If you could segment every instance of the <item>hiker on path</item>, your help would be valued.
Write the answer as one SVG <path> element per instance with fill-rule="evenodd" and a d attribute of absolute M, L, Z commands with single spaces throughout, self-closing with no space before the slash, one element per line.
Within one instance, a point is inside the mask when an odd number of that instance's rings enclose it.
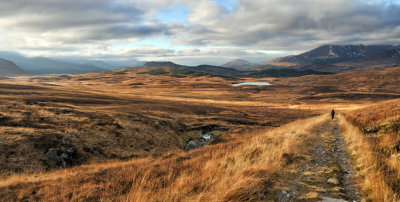
<path fill-rule="evenodd" d="M 332 119 L 334 119 L 335 113 L 334 109 L 332 109 L 331 114 Z"/>

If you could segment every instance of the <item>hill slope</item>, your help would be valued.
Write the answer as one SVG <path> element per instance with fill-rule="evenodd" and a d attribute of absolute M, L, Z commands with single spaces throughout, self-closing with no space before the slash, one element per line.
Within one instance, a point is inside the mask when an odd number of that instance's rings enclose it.
<path fill-rule="evenodd" d="M 147 62 L 143 67 L 155 67 L 164 68 L 162 67 L 188 70 L 197 72 L 201 72 L 209 74 L 227 77 L 248 78 L 255 78 L 274 77 L 278 78 L 283 77 L 295 77 L 307 75 L 321 75 L 332 74 L 325 72 L 310 70 L 298 70 L 291 68 L 275 68 L 256 70 L 247 70 L 247 71 L 218 66 L 206 65 L 192 66 L 188 66 L 180 65 L 170 62 Z"/>
<path fill-rule="evenodd" d="M 274 60 L 271 62 L 278 63 L 294 64 L 298 70 L 313 70 L 327 72 L 336 72 L 356 71 L 371 70 L 390 67 L 399 66 L 400 62 L 399 46 L 385 45 L 371 45 L 367 46 L 363 45 L 325 45 L 298 55 L 285 57 Z"/>
<path fill-rule="evenodd" d="M 14 63 L 8 60 L 7 60 L 0 58 L 0 75 L 3 76 L 14 76 L 27 75 L 30 73 L 28 73 L 19 67 Z"/>
<path fill-rule="evenodd" d="M 84 63 L 83 64 L 72 61 L 63 61 L 55 59 L 52 59 L 44 57 L 26 57 L 20 54 L 11 52 L 6 52 L 2 51 L 4 52 L 0 52 L 0 57 L 9 60 L 13 62 L 24 70 L 31 73 L 38 74 L 61 74 L 65 73 L 70 74 L 68 73 L 74 74 L 92 72 L 101 71 L 105 69 L 101 68 L 90 62 Z"/>
<path fill-rule="evenodd" d="M 257 64 L 253 63 L 252 63 L 245 60 L 239 59 L 236 60 L 234 60 L 229 62 L 222 65 L 222 67 L 238 69 L 246 68 Z"/>

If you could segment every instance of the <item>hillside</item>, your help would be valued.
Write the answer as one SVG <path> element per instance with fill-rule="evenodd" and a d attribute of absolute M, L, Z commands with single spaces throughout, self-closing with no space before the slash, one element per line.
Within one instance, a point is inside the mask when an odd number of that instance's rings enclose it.
<path fill-rule="evenodd" d="M 309 110 L 272 108 L 262 110 L 264 103 L 257 100 L 257 95 L 253 89 L 234 88 L 229 84 L 233 81 L 218 77 L 199 76 L 195 77 L 169 77 L 158 75 L 139 74 L 149 70 L 149 68 L 131 68 L 127 69 L 79 75 L 36 76 L 1 82 L 0 93 L 3 99 L 0 126 L 0 130 L 3 134 L 0 138 L 0 160 L 3 165 L 0 169 L 0 176 L 6 176 L 17 173 L 30 173 L 36 171 L 49 171 L 63 166 L 70 167 L 94 162 L 158 156 L 171 152 L 183 151 L 189 140 L 196 140 L 206 133 L 213 133 L 219 142 L 230 137 L 219 136 L 228 130 L 244 130 L 252 128 L 277 126 L 301 118 L 313 116 L 315 112 Z M 264 116 L 267 111 L 272 117 Z M 241 104 L 245 97 L 247 102 Z M 68 158 L 60 158 L 64 154 Z M 255 98 L 249 97 L 254 94 Z"/>
<path fill-rule="evenodd" d="M 2 59 L 0 57 L 0 76 L 15 76 L 28 75 L 30 74 L 19 67 L 14 63 L 8 60 Z"/>
<path fill-rule="evenodd" d="M 376 200 L 396 201 L 400 199 L 400 129 L 400 118 L 399 114 L 400 108 L 400 99 L 373 104 L 345 113 L 346 120 L 343 119 L 344 128 L 350 132 L 345 136 L 349 147 L 357 159 L 358 173 L 360 176 L 360 184 L 363 190 L 368 193 L 370 198 Z"/>
<path fill-rule="evenodd" d="M 256 132 L 253 137 L 243 138 L 230 142 L 202 148 L 192 152 L 175 155 L 166 155 L 160 158 L 149 158 L 105 164 L 97 164 L 69 169 L 62 173 L 56 172 L 38 176 L 36 179 L 25 176 L 15 177 L 0 183 L 0 195 L 6 200 L 21 200 L 22 198 L 30 200 L 54 200 L 65 197 L 69 200 L 83 200 L 87 199 L 96 200 L 165 201 L 177 200 L 182 201 L 224 201 L 228 200 L 237 201 L 243 200 L 278 199 L 280 192 L 279 188 L 270 189 L 277 181 L 277 175 L 282 167 L 294 164 L 293 160 L 301 154 L 292 149 L 296 147 L 303 147 L 308 143 L 313 142 L 314 135 L 308 135 L 312 128 L 319 125 L 324 119 L 319 117 L 290 124 L 284 127 L 267 132 Z M 305 199 L 318 198 L 310 196 L 298 196 Z M 231 186 L 226 186 L 228 182 Z"/>
<path fill-rule="evenodd" d="M 285 63 L 295 65 L 298 70 L 311 70 L 327 72 L 334 72 L 359 71 L 379 69 L 384 68 L 398 66 L 400 65 L 400 56 L 398 53 L 399 46 L 385 45 L 367 45 L 369 46 L 361 45 L 325 45 L 298 55 L 285 57 L 274 60 L 270 63 L 283 64 Z"/>
<path fill-rule="evenodd" d="M 209 74 L 223 76 L 232 77 L 236 77 L 241 75 L 242 73 L 239 71 L 232 69 L 218 66 L 206 65 L 192 66 L 188 66 L 176 64 L 172 62 L 156 62 L 152 61 L 154 62 L 148 62 L 143 65 L 145 67 L 164 67 L 180 69 L 188 70 L 192 71 L 201 72 Z"/>
<path fill-rule="evenodd" d="M 331 74 L 333 73 L 310 70 L 298 70 L 291 68 L 268 68 L 264 69 L 264 68 L 252 70 L 236 68 L 232 68 L 217 66 L 208 65 L 190 66 L 179 65 L 171 62 L 148 62 L 142 67 L 153 67 L 179 69 L 188 71 L 192 71 L 201 73 L 205 73 L 210 76 L 216 76 L 229 77 L 233 79 L 238 78 L 256 78 L 273 77 L 277 78 L 284 77 L 295 77 L 307 75 L 322 75 Z"/>
<path fill-rule="evenodd" d="M 100 65 L 104 66 L 104 64 L 93 62 L 80 63 L 72 61 L 73 60 L 66 61 L 55 59 L 48 58 L 44 57 L 26 57 L 21 54 L 9 52 L 0 52 L 0 57 L 9 60 L 13 62 L 25 71 L 35 74 L 76 74 L 83 73 L 100 71 L 105 70 L 102 68 L 95 65 Z"/>
<path fill-rule="evenodd" d="M 233 81 L 229 78 L 211 76 L 190 70 L 163 67 L 142 67 L 76 75 L 61 75 L 33 76 L 4 81 L 0 85 L 0 93 L 3 98 L 0 126 L 2 134 L 0 138 L 1 166 L 0 196 L 7 200 L 55 200 L 64 196 L 71 200 L 216 200 L 279 200 L 289 194 L 289 198 L 318 200 L 324 197 L 351 199 L 351 194 L 345 194 L 326 182 L 331 178 L 354 184 L 357 179 L 343 180 L 349 177 L 336 169 L 349 169 L 349 165 L 336 159 L 344 152 L 333 152 L 331 143 L 344 149 L 344 144 L 331 141 L 340 137 L 338 128 L 343 118 L 328 120 L 327 113 L 332 107 L 339 111 L 354 109 L 384 100 L 400 97 L 399 82 L 400 68 L 329 75 L 312 75 L 289 78 L 238 78 Z M 269 82 L 273 84 L 268 86 L 243 86 L 235 87 L 230 84 L 241 82 Z M 237 182 L 228 189 L 222 188 L 233 179 Z M 346 192 L 355 193 L 353 188 L 342 187 Z M 315 173 L 316 178 L 309 179 L 310 172 Z M 360 193 L 370 197 L 368 189 Z M 296 191 L 289 188 L 292 184 L 296 184 Z M 219 194 L 215 194 L 217 190 L 226 190 Z M 315 186 L 325 191 L 317 192 Z M 298 122 L 283 126 L 298 119 Z M 328 156 L 319 156 L 324 151 Z M 302 166 L 305 170 L 294 169 Z M 282 195 L 283 189 L 287 194 Z"/>
<path fill-rule="evenodd" d="M 238 60 L 234 60 L 226 63 L 221 66 L 224 67 L 238 69 L 242 69 L 246 68 L 257 65 L 254 63 L 252 63 L 248 61 L 240 59 L 236 59 Z"/>

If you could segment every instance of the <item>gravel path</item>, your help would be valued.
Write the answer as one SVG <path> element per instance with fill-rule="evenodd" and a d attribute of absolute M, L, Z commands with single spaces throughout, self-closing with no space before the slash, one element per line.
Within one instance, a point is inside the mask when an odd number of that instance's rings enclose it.
<path fill-rule="evenodd" d="M 295 201 L 299 200 L 314 201 L 362 201 L 354 178 L 351 159 L 347 153 L 345 143 L 340 133 L 337 117 L 324 123 L 319 127 L 315 129 L 315 138 L 309 142 L 308 152 L 301 155 L 303 159 L 290 166 L 296 168 L 281 175 L 287 177 L 281 185 L 282 190 L 277 192 L 275 200 L 282 201 Z"/>

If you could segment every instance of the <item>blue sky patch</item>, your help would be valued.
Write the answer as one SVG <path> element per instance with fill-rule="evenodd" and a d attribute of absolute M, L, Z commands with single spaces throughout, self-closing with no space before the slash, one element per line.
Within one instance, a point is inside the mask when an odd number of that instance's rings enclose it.
<path fill-rule="evenodd" d="M 156 17 L 160 22 L 165 23 L 174 23 L 179 22 L 185 24 L 187 19 L 188 15 L 191 11 L 189 8 L 182 4 L 176 4 L 167 7 L 157 14 Z"/>
<path fill-rule="evenodd" d="M 220 5 L 224 7 L 229 11 L 230 11 L 230 12 L 234 10 L 238 5 L 236 0 L 212 0 L 218 3 Z"/>

